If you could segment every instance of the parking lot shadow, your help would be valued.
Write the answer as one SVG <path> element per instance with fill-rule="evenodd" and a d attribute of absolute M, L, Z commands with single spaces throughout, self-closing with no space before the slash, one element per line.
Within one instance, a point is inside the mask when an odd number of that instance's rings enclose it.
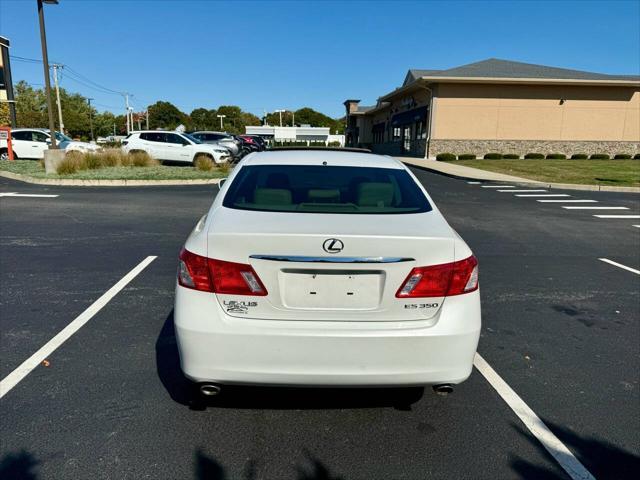
<path fill-rule="evenodd" d="M 172 399 L 181 404 L 200 410 L 209 407 L 225 408 L 270 409 L 332 409 L 355 408 L 391 407 L 401 410 L 411 410 L 411 405 L 422 398 L 424 389 L 416 387 L 412 388 L 303 388 L 240 386 L 224 386 L 221 394 L 208 400 L 197 394 L 192 383 L 185 378 L 180 367 L 178 350 L 174 330 L 173 310 L 167 317 L 156 342 L 156 365 L 159 378 Z"/>
<path fill-rule="evenodd" d="M 640 470 L 640 456 L 624 450 L 606 441 L 591 437 L 582 437 L 570 430 L 552 422 L 542 419 L 549 428 L 569 449 L 597 480 L 613 480 L 636 479 Z M 511 461 L 511 468 L 518 473 L 520 478 L 563 479 L 568 477 L 561 476 L 538 465 L 533 464 L 515 456 Z M 513 428 L 526 438 L 544 455 L 552 462 L 556 462 L 542 445 L 527 431 L 519 425 L 512 424 Z"/>
<path fill-rule="evenodd" d="M 223 466 L 215 459 L 207 455 L 199 448 L 195 453 L 195 478 L 198 480 L 229 480 L 232 478 L 227 475 Z M 296 480 L 344 480 L 343 477 L 334 476 L 327 467 L 319 460 L 313 457 L 309 452 L 305 452 L 306 460 L 304 465 L 296 465 Z M 255 465 L 253 462 L 249 462 L 242 477 L 232 477 L 244 480 L 253 480 L 256 478 Z"/>
<path fill-rule="evenodd" d="M 24 450 L 19 451 L 21 452 L 6 454 L 0 461 L 0 479 L 13 480 L 35 480 L 38 478 L 34 470 L 40 462 L 31 454 Z"/>

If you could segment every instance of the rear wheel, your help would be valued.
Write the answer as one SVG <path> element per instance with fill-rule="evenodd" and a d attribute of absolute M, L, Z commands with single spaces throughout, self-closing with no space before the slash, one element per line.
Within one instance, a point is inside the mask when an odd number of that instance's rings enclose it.
<path fill-rule="evenodd" d="M 2 148 L 4 149 L 0 149 L 0 160 L 9 160 L 9 153 L 7 148 Z M 18 159 L 18 156 L 13 151 L 13 157 L 14 159 Z"/>

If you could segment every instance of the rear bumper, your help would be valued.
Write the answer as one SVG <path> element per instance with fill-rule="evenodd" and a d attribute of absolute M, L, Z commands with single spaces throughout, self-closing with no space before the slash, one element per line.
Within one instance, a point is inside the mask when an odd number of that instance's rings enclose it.
<path fill-rule="evenodd" d="M 233 384 L 296 385 L 319 386 L 398 386 L 460 383 L 470 375 L 480 332 L 480 309 L 479 292 L 447 298 L 435 320 L 403 322 L 315 322 L 254 320 L 227 316 L 222 310 L 212 294 L 195 291 L 178 286 L 176 291 L 175 326 L 182 370 L 187 377 L 196 382 L 206 381 Z"/>

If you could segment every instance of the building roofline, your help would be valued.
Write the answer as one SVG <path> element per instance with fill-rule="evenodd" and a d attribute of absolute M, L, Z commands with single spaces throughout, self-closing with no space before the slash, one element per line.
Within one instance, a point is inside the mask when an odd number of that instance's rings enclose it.
<path fill-rule="evenodd" d="M 640 86 L 640 78 L 631 77 L 628 79 L 565 79 L 543 78 L 528 78 L 524 77 L 520 78 L 496 77 L 468 77 L 452 76 L 448 77 L 444 76 L 425 76 L 418 79 L 432 83 L 443 83 L 447 82 L 464 83 L 497 83 L 504 84 L 513 83 L 536 84 L 558 84 L 581 85 L 599 85 L 622 86 Z"/>
<path fill-rule="evenodd" d="M 451 83 L 466 83 L 485 84 L 489 83 L 498 84 L 569 85 L 584 86 L 619 86 L 640 87 L 640 79 L 636 80 L 632 78 L 628 80 L 612 80 L 598 79 L 600 80 L 566 79 L 514 78 L 494 77 L 462 77 L 424 76 L 409 84 L 398 88 L 380 97 L 377 101 L 384 101 L 398 94 L 414 90 L 422 84 Z M 374 110 L 378 110 L 378 106 L 377 108 L 365 113 L 370 113 Z"/>

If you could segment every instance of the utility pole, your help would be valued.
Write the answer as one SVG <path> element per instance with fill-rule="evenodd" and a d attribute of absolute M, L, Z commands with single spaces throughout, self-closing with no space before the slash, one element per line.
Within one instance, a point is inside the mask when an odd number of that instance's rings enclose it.
<path fill-rule="evenodd" d="M 126 111 L 126 131 L 127 135 L 129 135 L 131 127 L 130 128 L 129 108 L 129 94 L 124 92 Z"/>
<path fill-rule="evenodd" d="M 282 127 L 282 113 L 286 111 L 285 110 L 279 109 L 274 111 L 277 113 L 279 113 L 279 117 L 280 127 Z"/>
<path fill-rule="evenodd" d="M 146 113 L 146 130 L 149 130 L 149 113 L 148 108 L 145 113 Z"/>
<path fill-rule="evenodd" d="M 92 102 L 93 98 L 87 98 L 88 103 L 89 107 L 89 117 L 90 125 L 91 137 L 91 141 L 94 141 L 94 133 L 92 119 L 92 113 L 91 100 Z"/>
<path fill-rule="evenodd" d="M 116 134 L 116 125 L 114 122 L 113 127 L 113 135 L 115 138 Z"/>
<path fill-rule="evenodd" d="M 51 149 L 58 149 L 55 134 L 55 126 L 53 117 L 53 113 L 51 101 L 51 91 L 49 69 L 48 57 L 44 19 L 43 4 L 42 0 L 38 0 L 37 2 L 42 49 L 46 96 L 47 100 L 48 121 L 49 125 L 51 143 L 50 146 Z"/>
<path fill-rule="evenodd" d="M 224 129 L 223 124 L 223 119 L 226 118 L 226 115 L 217 115 L 218 118 L 220 118 L 220 127 L 222 131 Z"/>
<path fill-rule="evenodd" d="M 295 127 L 295 113 L 296 112 L 292 111 L 292 117 L 293 115 L 292 122 L 292 127 Z"/>
<path fill-rule="evenodd" d="M 59 125 L 61 133 L 64 134 L 64 126 L 62 114 L 60 97 L 59 92 L 58 76 L 57 73 L 58 69 L 62 69 L 64 65 L 56 64 L 52 64 L 53 71 L 55 88 L 56 92 L 56 97 L 58 113 L 59 121 Z"/>

